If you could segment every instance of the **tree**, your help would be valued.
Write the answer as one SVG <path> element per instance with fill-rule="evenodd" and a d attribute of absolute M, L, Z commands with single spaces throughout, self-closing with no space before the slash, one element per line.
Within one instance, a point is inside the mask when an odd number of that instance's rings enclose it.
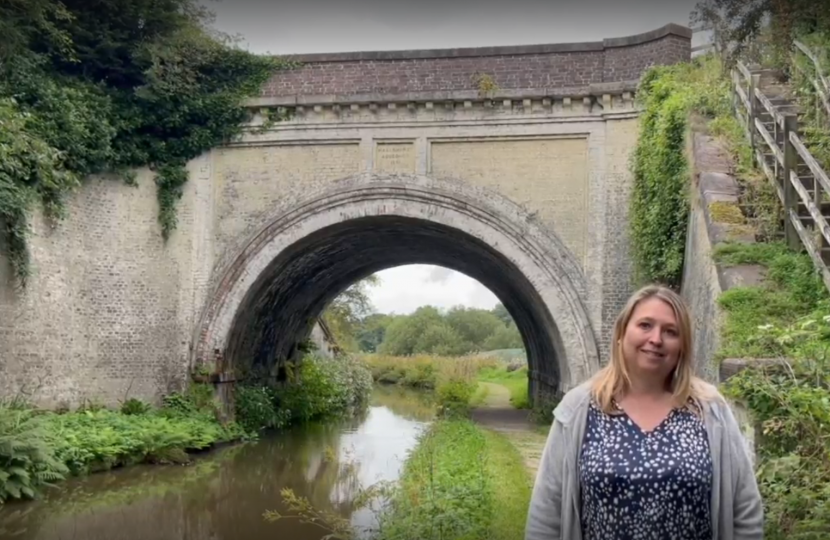
<path fill-rule="evenodd" d="M 827 32 L 830 28 L 830 3 L 812 0 L 702 0 L 696 6 L 691 18 L 694 24 L 700 24 L 714 29 L 720 47 L 729 45 L 731 60 L 747 52 L 765 29 L 769 29 L 769 43 L 772 47 L 773 53 L 786 63 L 793 39 L 798 35 L 819 32 Z"/>
<path fill-rule="evenodd" d="M 419 346 L 419 341 L 431 326 L 440 326 L 445 325 L 442 314 L 433 306 L 422 306 L 409 315 L 396 318 L 389 326 L 386 331 L 385 338 L 378 349 L 379 353 L 400 356 L 406 356 L 421 352 L 430 352 L 423 350 L 425 342 L 421 341 Z"/>
<path fill-rule="evenodd" d="M 492 313 L 500 320 L 506 325 L 510 324 L 514 320 L 510 314 L 503 304 L 500 302 L 493 308 Z"/>
<path fill-rule="evenodd" d="M 465 343 L 468 351 L 482 350 L 485 341 L 499 329 L 504 326 L 501 320 L 489 310 L 469 308 L 458 306 L 451 309 L 447 314 L 445 319 L 449 325 Z"/>
<path fill-rule="evenodd" d="M 373 313 L 366 317 L 362 322 L 357 331 L 357 337 L 358 347 L 360 351 L 372 353 L 376 352 L 379 346 L 384 340 L 388 326 L 393 322 L 395 316 L 377 313 Z"/>
<path fill-rule="evenodd" d="M 331 302 L 324 311 L 322 316 L 334 335 L 340 347 L 351 352 L 356 352 L 360 349 L 357 336 L 363 320 L 374 312 L 374 308 L 368 295 L 368 288 L 379 285 L 380 279 L 375 274 L 353 284 Z"/>
<path fill-rule="evenodd" d="M 490 336 L 484 341 L 483 350 L 487 351 L 509 349 L 519 349 L 524 347 L 523 341 L 520 333 L 513 320 L 507 325 L 501 326 Z"/>
<path fill-rule="evenodd" d="M 489 350 L 523 348 L 523 342 L 516 326 L 511 319 L 506 325 L 491 311 L 473 308 L 455 307 L 445 314 L 431 306 L 424 306 L 409 315 L 396 317 L 386 328 L 383 340 L 377 349 L 380 353 L 398 356 L 405 356 L 415 354 L 429 354 L 454 356 Z"/>
<path fill-rule="evenodd" d="M 29 259 L 27 248 L 28 216 L 34 202 L 41 201 L 50 219 L 64 216 L 64 198 L 92 173 L 119 172 L 128 180 L 134 179 L 133 168 L 148 167 L 155 172 L 159 210 L 158 219 L 163 237 L 167 239 L 177 224 L 175 208 L 188 177 L 185 163 L 206 151 L 239 135 L 251 112 L 244 102 L 257 94 L 275 70 L 294 65 L 271 57 L 254 55 L 232 45 L 231 39 L 209 28 L 209 12 L 194 0 L 0 0 L 0 93 L 5 115 L 30 143 L 7 148 L 2 163 L 44 163 L 57 155 L 52 167 L 6 167 L 0 188 L 0 243 L 7 254 L 20 285 L 25 285 Z"/>
<path fill-rule="evenodd" d="M 416 339 L 412 353 L 417 354 L 430 354 L 442 356 L 458 356 L 470 352 L 470 345 L 448 324 L 444 321 L 428 325 Z"/>

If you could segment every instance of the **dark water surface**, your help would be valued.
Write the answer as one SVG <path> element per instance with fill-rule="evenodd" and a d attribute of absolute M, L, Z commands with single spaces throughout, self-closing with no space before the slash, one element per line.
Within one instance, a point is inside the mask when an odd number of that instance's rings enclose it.
<path fill-rule="evenodd" d="M 302 427 L 266 437 L 254 443 L 229 447 L 204 455 L 188 466 L 139 466 L 69 480 L 48 491 L 43 499 L 33 502 L 8 504 L 0 509 L 0 539 L 33 540 L 259 540 L 263 539 L 318 540 L 327 533 L 318 527 L 290 519 L 271 523 L 262 518 L 266 510 L 286 512 L 279 492 L 284 488 L 292 488 L 297 495 L 306 497 L 319 509 L 338 512 L 360 529 L 374 525 L 372 509 L 354 510 L 352 502 L 358 490 L 381 480 L 395 480 L 418 435 L 433 416 L 428 399 L 417 393 L 396 388 L 375 388 L 369 410 L 357 418 Z"/>

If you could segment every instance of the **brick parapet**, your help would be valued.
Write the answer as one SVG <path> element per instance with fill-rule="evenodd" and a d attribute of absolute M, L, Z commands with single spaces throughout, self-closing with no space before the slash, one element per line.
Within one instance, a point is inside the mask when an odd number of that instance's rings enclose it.
<path fill-rule="evenodd" d="M 688 60 L 691 54 L 691 30 L 671 23 L 657 30 L 629 37 L 608 39 L 601 42 L 457 49 L 319 54 L 290 56 L 286 59 L 299 62 L 301 67 L 276 73 L 262 89 L 261 98 L 295 98 L 317 96 L 416 95 L 473 91 L 478 89 L 478 76 L 487 75 L 492 78 L 499 92 L 553 90 L 560 88 L 585 89 L 595 85 L 636 81 L 649 66 L 671 64 Z"/>

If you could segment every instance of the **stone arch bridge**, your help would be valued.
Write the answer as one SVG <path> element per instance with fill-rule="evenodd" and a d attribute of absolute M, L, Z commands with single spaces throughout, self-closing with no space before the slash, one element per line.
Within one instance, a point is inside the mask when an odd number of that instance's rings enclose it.
<path fill-rule="evenodd" d="M 31 239 L 34 275 L 23 293 L 8 285 L 8 266 L 0 263 L 0 396 L 24 393 L 44 406 L 75 405 L 87 398 L 112 403 L 128 397 L 155 398 L 182 382 L 193 370 L 207 368 L 220 380 L 232 381 L 234 368 L 249 362 L 271 366 L 307 338 L 324 306 L 351 283 L 384 268 L 411 263 L 438 264 L 475 277 L 499 296 L 518 324 L 528 352 L 532 395 L 560 394 L 589 376 L 602 363 L 614 317 L 630 291 L 627 248 L 628 158 L 636 142 L 638 113 L 634 99 L 638 78 L 648 66 L 689 60 L 691 31 L 672 24 L 645 34 L 590 43 L 464 49 L 322 54 L 298 57 L 300 68 L 276 74 L 250 106 L 259 112 L 242 139 L 204 154 L 189 164 L 190 179 L 179 207 L 179 227 L 165 244 L 160 237 L 154 188 L 149 171 L 139 171 L 138 188 L 94 177 L 95 189 L 82 189 L 70 203 L 70 218 L 55 229 L 36 216 Z M 271 125 L 263 124 L 275 108 L 288 113 L 288 120 Z"/>

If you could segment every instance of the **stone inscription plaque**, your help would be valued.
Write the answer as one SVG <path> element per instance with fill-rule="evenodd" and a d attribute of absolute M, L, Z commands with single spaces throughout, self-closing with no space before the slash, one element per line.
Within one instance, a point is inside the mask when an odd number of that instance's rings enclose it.
<path fill-rule="evenodd" d="M 409 142 L 403 143 L 377 143 L 375 151 L 374 162 L 374 171 L 378 173 L 386 173 L 390 174 L 403 173 L 415 173 L 415 157 L 414 144 Z"/>

